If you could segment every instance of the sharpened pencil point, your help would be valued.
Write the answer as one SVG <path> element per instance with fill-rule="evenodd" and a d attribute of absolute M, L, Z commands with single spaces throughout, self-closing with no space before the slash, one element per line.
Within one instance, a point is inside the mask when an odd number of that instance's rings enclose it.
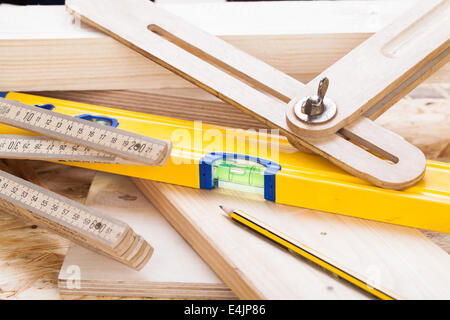
<path fill-rule="evenodd" d="M 219 205 L 220 209 L 221 209 L 228 215 L 229 215 L 234 211 L 225 207 L 226 206 Z"/>

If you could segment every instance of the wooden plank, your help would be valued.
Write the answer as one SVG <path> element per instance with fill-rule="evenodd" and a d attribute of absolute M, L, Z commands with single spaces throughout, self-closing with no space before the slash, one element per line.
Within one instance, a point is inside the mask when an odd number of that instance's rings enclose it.
<path fill-rule="evenodd" d="M 261 200 L 250 195 L 228 190 L 197 190 L 143 180 L 134 180 L 140 189 L 152 202 L 175 228 L 230 287 L 241 298 L 293 299 L 318 298 L 325 292 L 334 295 L 335 285 L 330 286 L 324 282 L 307 282 L 304 271 L 312 267 L 231 222 L 220 213 L 219 204 L 240 209 L 269 225 L 331 258 L 338 263 L 366 276 L 386 288 L 407 299 L 444 299 L 450 297 L 450 279 L 447 275 L 450 264 L 450 256 L 423 236 L 418 230 L 298 208 L 284 206 Z M 341 294 L 334 298 L 344 298 Z"/>
<path fill-rule="evenodd" d="M 144 91 L 108 90 L 102 91 L 98 90 L 88 91 L 59 91 L 27 92 L 36 95 L 100 105 L 114 107 L 121 109 L 164 116 L 194 121 L 201 121 L 212 124 L 216 124 L 231 127 L 238 127 L 243 129 L 254 128 L 268 128 L 264 124 L 204 91 L 198 88 L 178 88 L 174 89 L 149 89 Z"/>
<path fill-rule="evenodd" d="M 152 243 L 155 247 L 155 252 L 151 260 L 143 269 L 138 272 L 97 254 L 78 246 L 71 247 L 67 253 L 58 279 L 60 294 L 138 297 L 193 299 L 232 299 L 236 297 L 231 291 L 215 274 L 160 214 L 127 177 L 104 173 L 97 173 L 92 183 L 86 201 L 86 205 L 106 212 L 113 217 L 125 220 L 147 237 L 152 239 Z M 79 270 L 79 278 L 74 278 L 74 270 Z"/>
<path fill-rule="evenodd" d="M 385 1 L 374 2 L 369 5 L 365 1 L 357 2 L 314 2 L 244 3 L 168 5 L 162 7 L 205 30 L 220 37 L 235 46 L 299 80 L 306 82 L 312 79 L 398 15 L 408 9 L 410 4 Z M 0 81 L 0 90 L 62 90 L 119 89 L 174 87 L 188 87 L 192 85 L 109 38 L 87 26 L 76 22 L 60 7 L 2 7 L 0 11 L 0 53 L 2 77 Z M 450 63 L 449 63 L 431 81 L 449 81 Z M 33 23 L 38 15 L 40 23 Z"/>

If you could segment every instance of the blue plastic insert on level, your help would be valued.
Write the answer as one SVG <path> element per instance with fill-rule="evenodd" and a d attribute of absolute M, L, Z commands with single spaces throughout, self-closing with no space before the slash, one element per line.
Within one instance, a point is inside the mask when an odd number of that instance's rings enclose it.
<path fill-rule="evenodd" d="M 49 110 L 53 110 L 55 107 L 54 105 L 50 104 L 44 104 L 42 105 L 34 105 L 34 106 L 45 109 Z M 0 97 L 2 98 L 6 98 L 6 97 L 9 92 L 1 92 L 0 90 Z"/>
<path fill-rule="evenodd" d="M 50 111 L 54 109 L 55 107 L 54 105 L 50 104 L 44 104 L 42 105 L 35 105 L 33 106 L 41 108 L 43 109 L 50 110 Z"/>
<path fill-rule="evenodd" d="M 93 122 L 103 123 L 107 124 L 107 125 L 115 128 L 118 127 L 119 123 L 116 119 L 103 116 L 99 116 L 86 114 L 82 114 L 75 117 L 82 119 Z"/>
<path fill-rule="evenodd" d="M 54 105 L 50 104 L 44 104 L 42 105 L 34 105 L 34 106 L 45 109 L 49 110 L 53 110 L 55 107 Z M 6 98 L 6 97 L 9 92 L 4 92 L 0 91 L 0 97 L 2 98 Z"/>
<path fill-rule="evenodd" d="M 217 160 L 224 159 L 240 159 L 255 162 L 265 166 L 266 168 L 264 172 L 264 197 L 266 200 L 275 201 L 276 174 L 282 167 L 277 163 L 261 158 L 238 154 L 213 152 L 206 155 L 200 160 L 199 169 L 200 189 L 214 189 L 213 174 L 213 163 Z"/>

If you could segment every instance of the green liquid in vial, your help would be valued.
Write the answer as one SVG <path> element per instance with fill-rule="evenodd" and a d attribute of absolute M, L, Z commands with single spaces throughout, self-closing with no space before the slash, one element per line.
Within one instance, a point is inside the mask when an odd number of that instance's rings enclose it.
<path fill-rule="evenodd" d="M 215 186 L 255 193 L 262 194 L 264 193 L 264 172 L 266 168 L 262 165 L 255 162 L 237 159 L 226 159 L 224 160 L 217 160 L 213 165 L 213 176 Z"/>

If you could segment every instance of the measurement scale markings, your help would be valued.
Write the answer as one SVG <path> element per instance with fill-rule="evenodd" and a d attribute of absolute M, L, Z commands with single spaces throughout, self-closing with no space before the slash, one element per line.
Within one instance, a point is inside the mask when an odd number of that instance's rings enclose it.
<path fill-rule="evenodd" d="M 54 139 L 43 136 L 32 136 L 18 135 L 0 134 L 0 158 L 8 158 L 19 159 L 19 158 L 35 160 L 72 161 L 78 161 L 94 163 L 130 164 L 137 165 L 145 165 L 141 162 L 135 162 L 93 149 L 81 145 Z"/>
<path fill-rule="evenodd" d="M 79 233 L 102 242 L 113 248 L 118 244 L 127 226 L 123 223 L 114 219 L 105 217 L 101 212 L 83 206 L 69 199 L 64 198 L 47 190 L 4 172 L 0 170 L 0 198 L 12 204 L 28 210 Z"/>
<path fill-rule="evenodd" d="M 60 140 L 68 140 L 74 143 L 80 144 L 125 158 L 151 165 L 162 165 L 167 160 L 171 147 L 171 142 L 152 138 L 95 123 L 62 114 L 56 114 L 52 111 L 41 109 L 36 111 L 36 107 L 26 105 L 16 101 L 0 98 L 0 122 L 17 127 L 42 134 Z"/>

